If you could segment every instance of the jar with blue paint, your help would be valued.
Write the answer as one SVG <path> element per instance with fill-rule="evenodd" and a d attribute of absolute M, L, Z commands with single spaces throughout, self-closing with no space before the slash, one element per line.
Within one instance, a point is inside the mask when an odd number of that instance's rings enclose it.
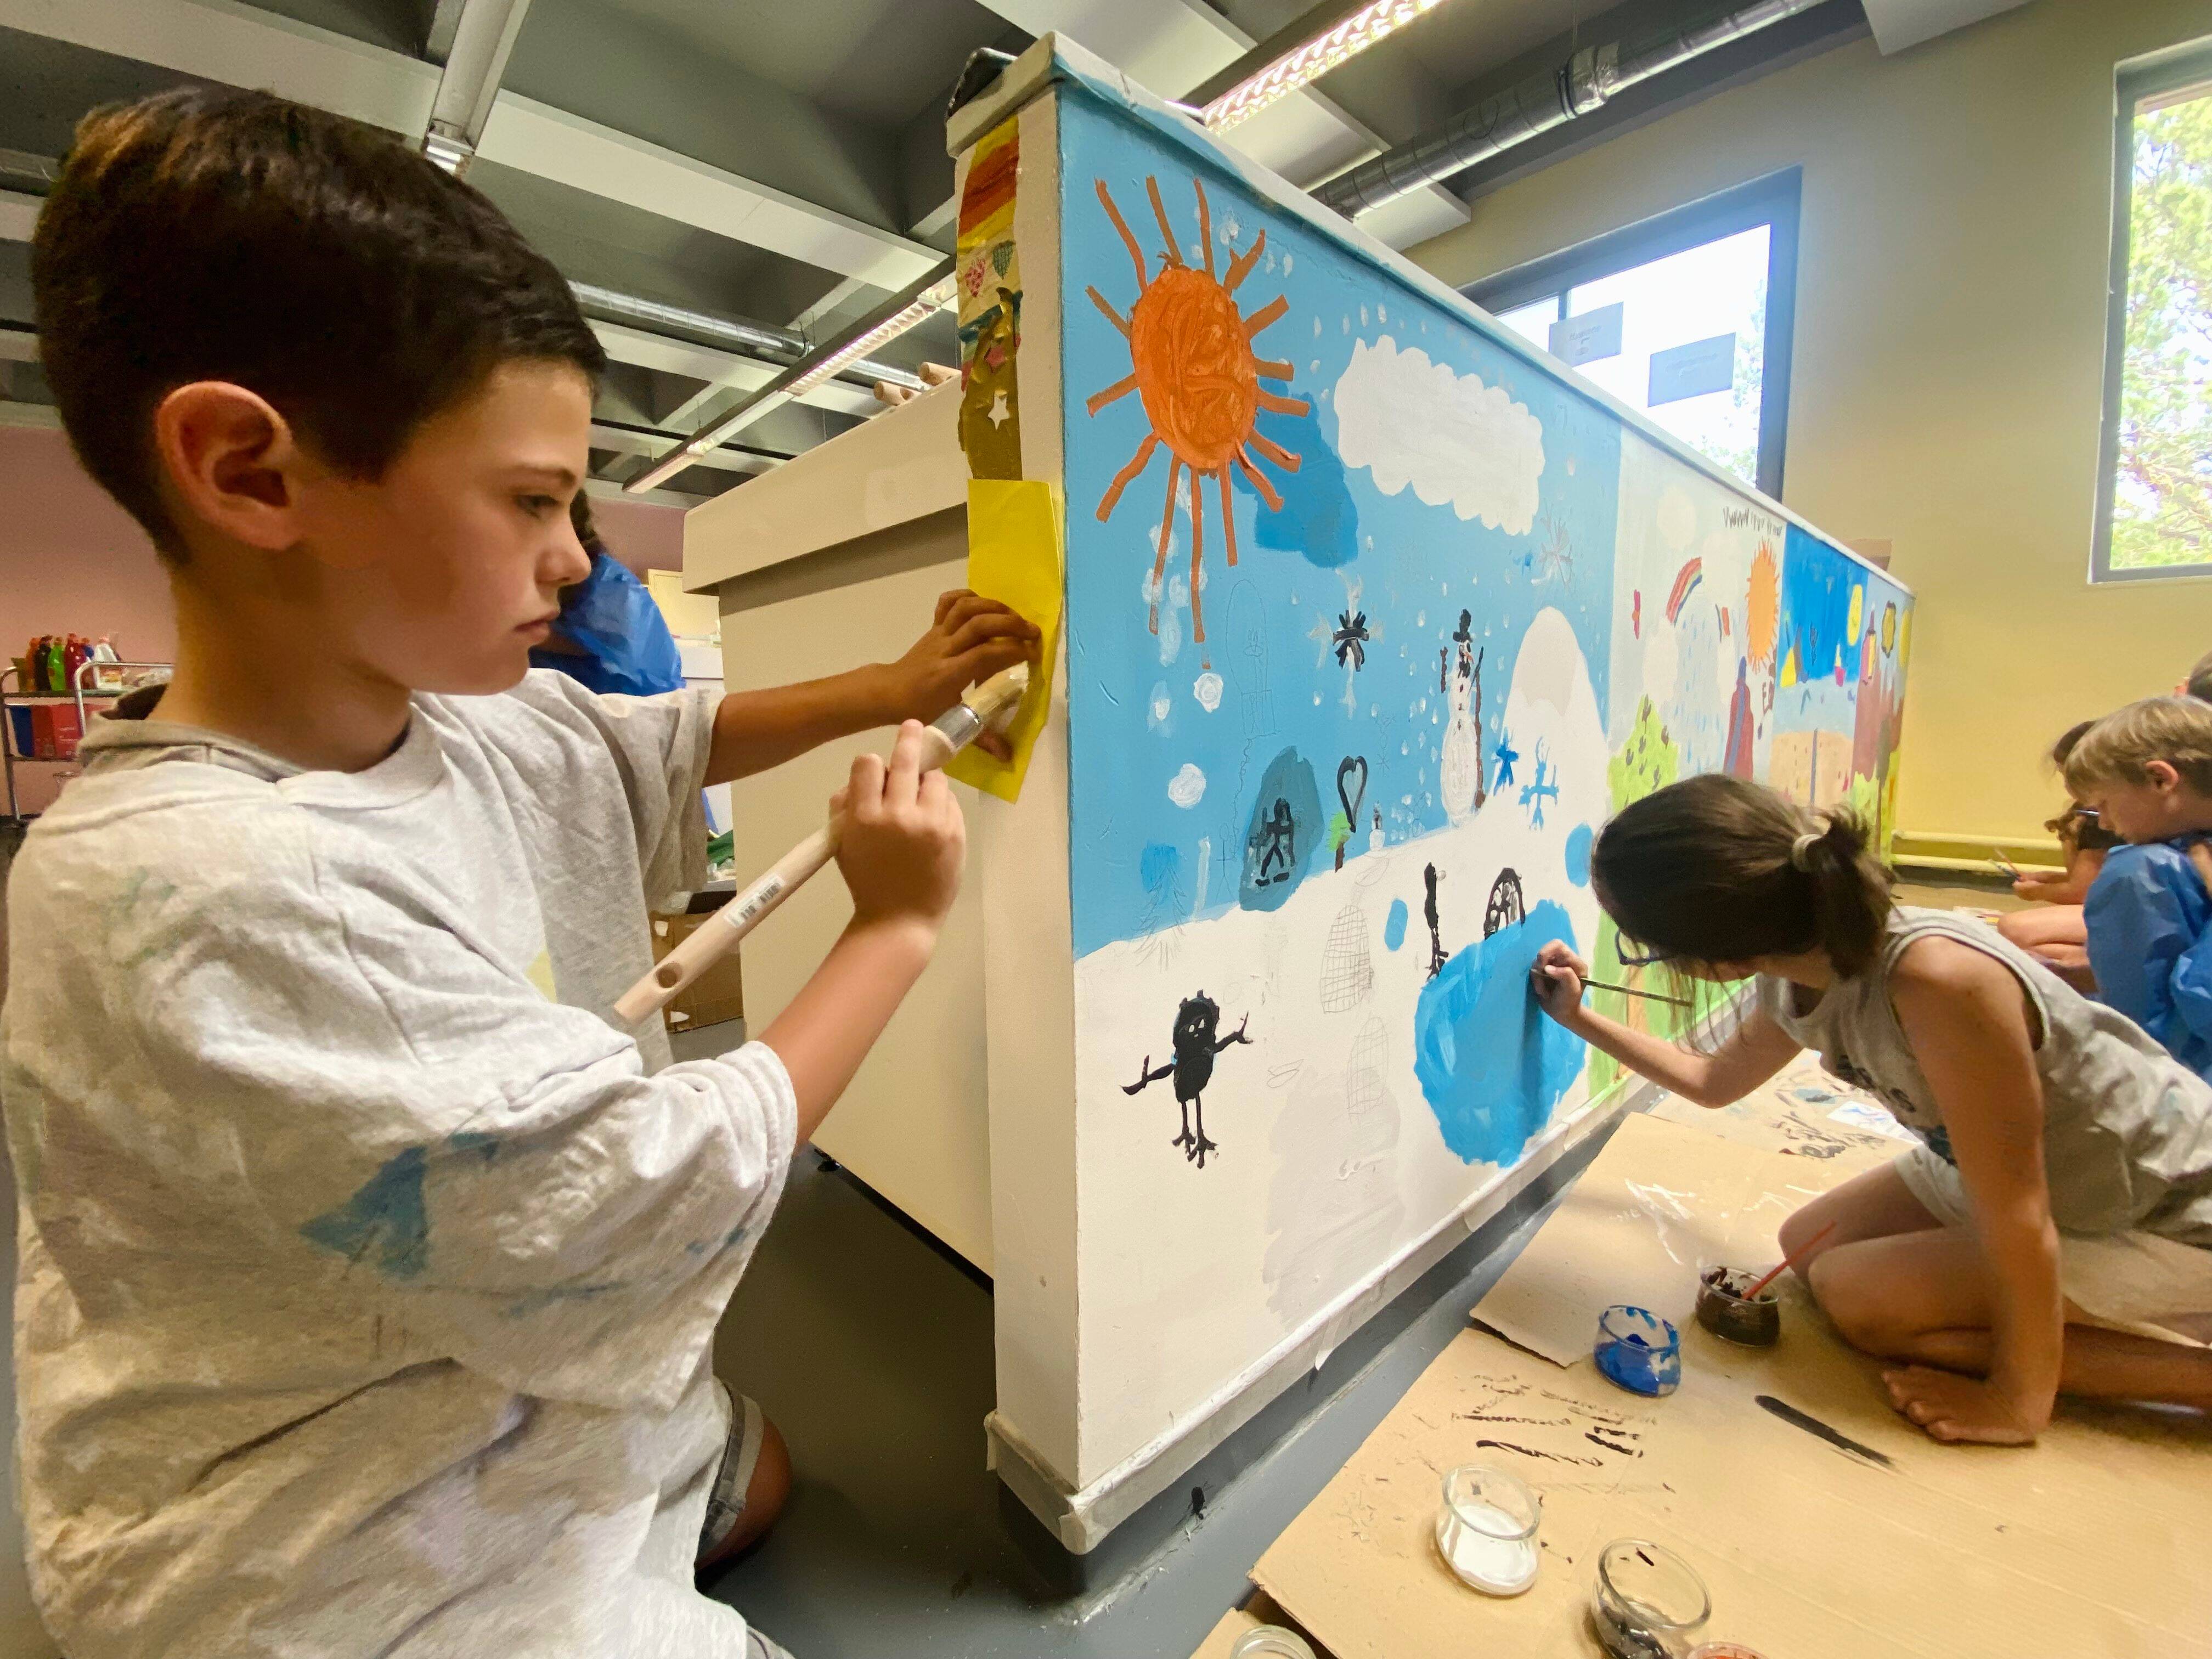
<path fill-rule="evenodd" d="M 1681 1372 L 1680 1335 L 1672 1323 L 1638 1306 L 1618 1304 L 1607 1309 L 1600 1317 L 1594 1355 L 1597 1368 L 1617 1385 L 1638 1395 L 1656 1397 L 1672 1394 L 1680 1385 Z"/>

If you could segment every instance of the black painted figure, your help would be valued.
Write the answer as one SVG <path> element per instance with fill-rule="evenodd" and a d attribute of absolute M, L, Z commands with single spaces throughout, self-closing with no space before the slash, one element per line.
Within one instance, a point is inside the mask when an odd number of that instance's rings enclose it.
<path fill-rule="evenodd" d="M 1486 908 L 1484 924 L 1484 937 L 1495 935 L 1503 927 L 1519 923 L 1526 919 L 1525 896 L 1522 882 L 1516 871 L 1506 866 L 1493 883 Z"/>
<path fill-rule="evenodd" d="M 1249 1015 L 1226 1037 L 1218 1036 L 1219 1006 L 1201 991 L 1180 1003 L 1172 1039 L 1173 1059 L 1158 1069 L 1152 1068 L 1146 1055 L 1137 1084 L 1125 1086 L 1125 1093 L 1133 1096 L 1152 1083 L 1172 1077 L 1176 1097 L 1182 1109 L 1182 1132 L 1170 1143 L 1184 1150 L 1187 1158 L 1203 1169 L 1207 1153 L 1218 1149 L 1205 1134 L 1203 1126 L 1202 1093 L 1212 1077 L 1216 1055 L 1234 1043 L 1251 1043 L 1244 1030 Z"/>
<path fill-rule="evenodd" d="M 1257 837 L 1259 855 L 1255 872 L 1255 886 L 1289 880 L 1296 856 L 1294 820 L 1288 800 L 1278 797 Z"/>
<path fill-rule="evenodd" d="M 1425 895 L 1424 914 L 1431 937 L 1431 955 L 1427 970 L 1428 977 L 1434 978 L 1448 959 L 1449 954 L 1442 948 L 1440 938 L 1440 921 L 1437 902 L 1437 885 L 1441 878 L 1435 866 L 1430 863 L 1425 869 Z"/>

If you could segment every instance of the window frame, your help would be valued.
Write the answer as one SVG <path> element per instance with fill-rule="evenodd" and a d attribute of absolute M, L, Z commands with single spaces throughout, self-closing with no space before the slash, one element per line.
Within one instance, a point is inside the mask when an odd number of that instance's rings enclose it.
<path fill-rule="evenodd" d="M 1765 331 L 1763 343 L 1756 489 L 1777 501 L 1782 498 L 1786 450 L 1802 169 L 1792 166 L 1525 263 L 1462 288 L 1462 294 L 1493 314 L 1556 295 L 1565 318 L 1566 295 L 1574 288 L 1764 225 L 1769 230 Z"/>
<path fill-rule="evenodd" d="M 2212 85 L 2212 41 L 2206 41 L 2116 68 L 2112 222 L 2103 381 L 2089 582 L 2094 584 L 2198 579 L 2212 576 L 2212 561 L 2116 569 L 2112 563 L 2113 514 L 2117 505 L 2117 477 L 2125 364 L 2125 340 L 2131 247 L 2135 122 L 2143 101 L 2202 82 Z"/>

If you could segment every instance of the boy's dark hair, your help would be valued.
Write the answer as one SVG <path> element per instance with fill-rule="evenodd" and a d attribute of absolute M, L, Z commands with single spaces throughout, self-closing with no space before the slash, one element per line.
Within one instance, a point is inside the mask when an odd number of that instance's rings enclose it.
<path fill-rule="evenodd" d="M 42 361 L 73 446 L 89 472 L 143 526 L 167 558 L 182 560 L 185 545 L 161 503 L 151 417 L 168 392 L 197 380 L 225 380 L 254 391 L 281 411 L 322 459 L 358 477 L 380 477 L 422 422 L 469 396 L 499 364 L 526 360 L 566 362 L 595 379 L 605 357 L 562 277 L 483 197 L 379 130 L 259 92 L 182 88 L 87 115 L 35 230 L 31 262 Z"/>
<path fill-rule="evenodd" d="M 2054 742 L 2050 751 L 2050 757 L 2052 766 L 2063 774 L 2070 757 L 2081 740 L 2097 723 L 2094 720 L 2079 721 L 2063 733 Z"/>
<path fill-rule="evenodd" d="M 1864 827 L 1847 811 L 1812 815 L 1771 788 L 1726 775 L 1703 775 L 1671 785 L 1628 805 L 1607 825 L 1592 852 L 1592 878 L 1598 896 L 1624 936 L 1666 958 L 1704 965 L 1820 949 L 1846 977 L 1872 967 L 1892 908 L 1888 873 L 1869 851 Z"/>
<path fill-rule="evenodd" d="M 2212 702 L 2212 653 L 2209 653 L 2191 667 L 2185 682 L 2186 695 L 2202 701 Z"/>

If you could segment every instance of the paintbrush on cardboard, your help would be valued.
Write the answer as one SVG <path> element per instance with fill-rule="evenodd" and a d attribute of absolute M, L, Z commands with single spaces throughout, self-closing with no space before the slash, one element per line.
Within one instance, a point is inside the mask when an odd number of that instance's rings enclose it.
<path fill-rule="evenodd" d="M 832 860 L 838 846 L 834 822 L 802 841 L 767 872 L 735 896 L 624 993 L 612 1006 L 622 1022 L 634 1024 L 657 1012 Z M 923 760 L 924 770 L 940 769 L 987 730 L 1010 722 L 1030 684 L 1030 665 L 1024 662 L 1003 672 L 969 693 L 965 699 L 925 729 L 930 742 Z"/>

